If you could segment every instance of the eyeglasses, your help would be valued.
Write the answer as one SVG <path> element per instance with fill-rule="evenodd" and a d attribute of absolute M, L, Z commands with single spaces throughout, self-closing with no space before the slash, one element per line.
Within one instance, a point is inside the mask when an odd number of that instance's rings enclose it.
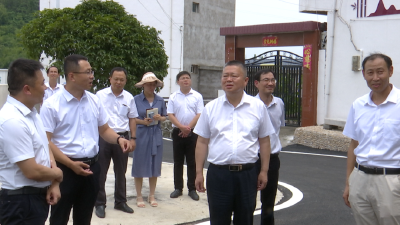
<path fill-rule="evenodd" d="M 267 83 L 271 83 L 269 82 L 273 83 L 276 83 L 276 79 L 269 79 L 268 78 L 260 80 Z"/>
<path fill-rule="evenodd" d="M 74 72 L 72 73 L 84 74 L 89 75 L 87 76 L 94 75 L 95 70 L 94 72 L 94 70 L 89 70 L 91 71 L 79 72 Z"/>

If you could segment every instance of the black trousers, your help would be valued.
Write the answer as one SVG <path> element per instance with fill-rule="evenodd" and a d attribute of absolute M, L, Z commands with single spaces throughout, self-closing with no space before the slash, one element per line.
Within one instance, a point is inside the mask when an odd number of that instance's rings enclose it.
<path fill-rule="evenodd" d="M 67 225 L 72 207 L 73 207 L 73 225 L 90 225 L 94 206 L 99 190 L 99 186 L 100 164 L 97 162 L 90 166 L 90 169 L 93 173 L 93 175 L 85 176 L 80 176 L 63 164 L 57 162 L 57 166 L 63 171 L 63 182 L 60 183 L 61 198 L 57 204 L 51 207 L 50 225 Z"/>
<path fill-rule="evenodd" d="M 180 131 L 178 128 L 174 128 L 172 133 L 173 145 L 174 172 L 174 188 L 183 191 L 183 166 L 186 157 L 187 169 L 187 186 L 189 191 L 196 190 L 195 185 L 196 172 L 195 153 L 196 144 L 198 135 L 192 132 L 191 132 L 189 137 L 183 138 L 178 135 Z"/>
<path fill-rule="evenodd" d="M 49 211 L 49 206 L 46 200 L 46 194 L 41 194 L 7 195 L 6 191 L 2 190 L 0 196 L 0 224 L 5 225 L 30 225 L 34 224 L 40 225 L 44 225 L 47 219 Z"/>
<path fill-rule="evenodd" d="M 100 137 L 99 138 L 99 162 L 101 169 L 99 180 L 99 191 L 95 205 L 97 206 L 102 205 L 106 205 L 106 198 L 105 185 L 108 171 L 110 164 L 111 158 L 113 161 L 113 165 L 115 177 L 115 181 L 114 196 L 115 201 L 114 204 L 116 205 L 127 202 L 126 195 L 126 179 L 125 175 L 127 170 L 127 165 L 129 153 L 123 153 L 121 147 L 116 144 L 110 144 Z M 129 136 L 130 135 L 126 134 L 125 138 L 129 140 Z"/>
<path fill-rule="evenodd" d="M 224 168 L 220 168 L 210 163 L 207 173 L 206 187 L 209 206 L 210 220 L 211 225 L 231 225 L 231 220 L 232 212 L 234 213 L 233 224 L 238 225 L 253 225 L 253 215 L 256 205 L 257 185 L 258 175 L 256 166 L 250 169 L 237 172 L 233 172 Z"/>
<path fill-rule="evenodd" d="M 270 158 L 269 168 L 268 173 L 268 182 L 266 188 L 261 191 L 261 204 L 262 202 L 261 211 L 261 225 L 274 225 L 274 209 L 275 201 L 278 185 L 279 174 L 280 164 L 280 160 L 278 154 L 272 154 Z M 262 170 L 261 169 L 261 163 L 260 158 L 256 163 L 258 171 Z"/>

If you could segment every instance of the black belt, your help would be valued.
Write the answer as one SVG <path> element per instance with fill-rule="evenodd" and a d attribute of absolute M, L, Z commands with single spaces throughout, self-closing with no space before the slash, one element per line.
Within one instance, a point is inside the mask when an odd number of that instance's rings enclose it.
<path fill-rule="evenodd" d="M 230 171 L 232 171 L 236 172 L 251 169 L 255 166 L 255 163 L 243 164 L 239 164 L 223 165 L 218 165 L 210 163 L 210 164 L 219 168 L 226 169 Z"/>
<path fill-rule="evenodd" d="M 118 132 L 117 134 L 121 136 L 121 135 L 126 136 L 127 136 L 129 132 L 127 131 L 123 132 Z"/>
<path fill-rule="evenodd" d="M 41 188 L 28 186 L 26 186 L 19 189 L 14 190 L 4 189 L 1 190 L 1 193 L 7 195 L 34 195 L 47 194 L 48 187 Z"/>
<path fill-rule="evenodd" d="M 90 165 L 88 166 L 92 165 L 98 161 L 99 155 L 98 153 L 97 155 L 91 158 L 69 158 L 73 161 L 82 161 L 84 163 Z"/>
<path fill-rule="evenodd" d="M 356 162 L 355 168 L 357 168 L 361 171 L 362 171 L 367 174 L 383 175 L 388 174 L 400 174 L 400 168 L 379 168 L 367 167 L 360 165 L 357 163 Z"/>

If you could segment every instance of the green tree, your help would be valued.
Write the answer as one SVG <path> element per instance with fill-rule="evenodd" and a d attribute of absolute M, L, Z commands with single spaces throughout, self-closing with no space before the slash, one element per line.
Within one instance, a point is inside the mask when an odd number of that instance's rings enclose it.
<path fill-rule="evenodd" d="M 167 58 L 162 41 L 159 36 L 160 32 L 154 28 L 142 25 L 133 15 L 126 14 L 124 7 L 113 1 L 85 0 L 73 9 L 69 8 L 59 9 L 46 9 L 37 13 L 34 19 L 21 29 L 20 37 L 29 57 L 35 59 L 39 59 L 43 52 L 46 57 L 51 58 L 55 64 L 62 68 L 62 64 L 65 57 L 71 54 L 79 54 L 87 56 L 91 65 L 95 71 L 94 87 L 97 91 L 108 86 L 109 73 L 113 67 L 120 66 L 125 68 L 128 73 L 128 81 L 125 88 L 133 94 L 138 93 L 139 89 L 134 88 L 133 84 L 140 81 L 144 72 L 153 71 L 160 80 L 167 75 Z"/>

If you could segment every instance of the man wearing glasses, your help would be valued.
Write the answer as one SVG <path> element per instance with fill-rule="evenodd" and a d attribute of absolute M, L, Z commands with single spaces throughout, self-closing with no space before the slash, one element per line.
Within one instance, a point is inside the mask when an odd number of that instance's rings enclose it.
<path fill-rule="evenodd" d="M 270 135 L 271 153 L 268 174 L 268 182 L 266 188 L 261 191 L 262 212 L 261 215 L 261 225 L 274 225 L 274 210 L 275 200 L 278 184 L 280 161 L 278 156 L 282 147 L 279 138 L 280 127 L 285 126 L 285 113 L 284 104 L 281 98 L 276 97 L 272 95 L 276 87 L 275 73 L 268 69 L 257 71 L 254 80 L 255 85 L 259 91 L 256 97 L 260 99 L 265 105 L 267 107 L 271 122 L 276 132 Z M 259 169 L 262 167 L 259 159 L 257 165 Z"/>
<path fill-rule="evenodd" d="M 99 135 L 107 142 L 115 144 L 119 144 L 123 152 L 132 151 L 130 142 L 119 135 L 107 125 L 109 118 L 97 96 L 87 91 L 92 87 L 94 77 L 94 73 L 86 57 L 79 55 L 70 55 L 65 58 L 64 63 L 64 70 L 66 77 L 66 84 L 64 89 L 54 95 L 43 104 L 41 111 L 41 116 L 51 148 L 58 166 L 64 172 L 64 181 L 60 185 L 60 189 L 62 197 L 58 204 L 52 207 L 50 220 L 50 224 L 67 224 L 69 219 L 71 209 L 73 208 L 73 220 L 74 224 L 90 225 L 94 206 L 99 189 L 100 164 L 97 162 L 99 149 L 98 145 Z"/>

